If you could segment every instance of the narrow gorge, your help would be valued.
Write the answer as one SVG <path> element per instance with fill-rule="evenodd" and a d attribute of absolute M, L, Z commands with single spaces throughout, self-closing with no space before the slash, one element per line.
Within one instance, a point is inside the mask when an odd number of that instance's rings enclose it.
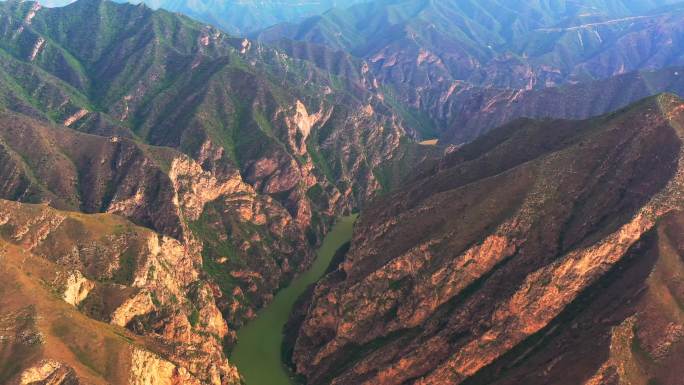
<path fill-rule="evenodd" d="M 283 331 L 291 315 L 296 302 L 307 290 L 321 278 L 333 261 L 337 251 L 344 247 L 351 239 L 353 227 L 357 215 L 340 218 L 327 235 L 317 252 L 317 257 L 310 268 L 292 281 L 289 285 L 278 292 L 271 303 L 258 313 L 255 319 L 248 322 L 238 333 L 238 342 L 230 357 L 248 384 L 292 385 L 297 383 L 293 380 L 292 375 L 285 367 L 283 349 Z"/>

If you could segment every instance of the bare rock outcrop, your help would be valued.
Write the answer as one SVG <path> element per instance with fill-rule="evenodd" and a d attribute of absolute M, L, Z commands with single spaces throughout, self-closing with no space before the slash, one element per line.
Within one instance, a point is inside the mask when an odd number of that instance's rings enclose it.
<path fill-rule="evenodd" d="M 58 211 L 45 205 L 30 205 L 8 201 L 0 201 L 0 241 L 18 249 L 32 257 L 36 266 L 52 266 L 40 272 L 40 279 L 65 302 L 92 319 L 127 329 L 139 336 L 146 338 L 151 347 L 131 350 L 130 363 L 131 377 L 143 384 L 173 384 L 188 383 L 222 385 L 238 383 L 239 379 L 236 369 L 227 360 L 223 352 L 222 342 L 231 332 L 216 303 L 214 292 L 201 271 L 201 256 L 192 254 L 190 249 L 177 240 L 134 225 L 123 218 L 106 214 L 89 215 Z M 52 364 L 53 360 L 29 370 L 27 376 L 58 377 L 67 372 Z"/>

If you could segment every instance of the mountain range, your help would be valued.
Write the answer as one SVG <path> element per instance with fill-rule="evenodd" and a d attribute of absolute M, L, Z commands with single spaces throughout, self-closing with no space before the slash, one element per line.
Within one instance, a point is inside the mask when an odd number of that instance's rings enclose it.
<path fill-rule="evenodd" d="M 374 173 L 406 147 L 413 129 L 404 123 L 406 114 L 384 101 L 363 73 L 352 81 L 249 40 L 233 38 L 216 29 L 165 11 L 154 11 L 144 5 L 126 5 L 96 0 L 85 0 L 60 8 L 44 8 L 35 2 L 0 2 L 0 179 L 0 198 L 31 204 L 46 204 L 57 210 L 115 214 L 176 243 L 195 271 L 170 283 L 185 295 L 201 288 L 205 300 L 224 314 L 209 324 L 221 323 L 219 332 L 197 329 L 189 320 L 199 311 L 201 324 L 203 311 L 180 300 L 178 293 L 162 294 L 149 289 L 138 277 L 148 256 L 135 257 L 123 246 L 111 249 L 113 263 L 89 267 L 77 262 L 82 249 L 105 248 L 88 240 L 60 263 L 80 279 L 49 290 L 83 292 L 83 301 L 108 301 L 112 295 L 120 299 L 91 314 L 97 320 L 113 323 L 111 312 L 120 313 L 117 323 L 144 335 L 160 335 L 165 344 L 209 344 L 216 337 L 219 346 L 199 364 L 173 358 L 169 360 L 202 382 L 231 383 L 236 379 L 233 368 L 214 357 L 226 357 L 220 346 L 234 344 L 234 330 L 270 300 L 274 292 L 311 263 L 313 251 L 335 216 L 358 208 L 384 188 Z M 113 282 L 131 287 L 123 294 L 82 291 L 83 282 L 110 282 L 120 269 L 126 280 Z M 9 241 L 20 240 L 21 224 L 6 223 Z M 67 233 L 58 231 L 55 242 L 79 243 Z M 113 372 L 97 371 L 104 381 L 117 382 Z M 38 229 L 41 239 L 54 231 L 51 227 Z"/>
<path fill-rule="evenodd" d="M 301 22 L 277 25 L 256 34 L 260 40 L 276 44 L 288 39 L 313 43 L 348 52 L 364 61 L 382 84 L 394 86 L 396 97 L 405 104 L 426 113 L 440 128 L 445 139 L 457 144 L 471 140 L 493 126 L 472 115 L 487 112 L 492 104 L 516 103 L 521 93 L 604 79 L 632 72 L 658 70 L 683 64 L 681 33 L 683 9 L 676 1 L 633 2 L 629 1 L 552 1 L 548 2 L 508 1 L 391 1 L 387 0 L 361 4 L 344 9 L 337 9 Z M 531 117 L 554 117 L 552 111 L 531 111 Z M 655 93 L 677 89 L 652 89 Z M 644 95 L 624 100 L 634 102 Z"/>
<path fill-rule="evenodd" d="M 321 14 L 335 7 L 345 7 L 364 0 L 348 0 L 344 1 L 332 0 L 261 0 L 257 1 L 243 0 L 204 0 L 198 1 L 176 0 L 134 0 L 129 2 L 135 4 L 143 3 L 154 9 L 162 9 L 183 14 L 220 28 L 225 31 L 234 34 L 247 34 L 283 22 L 295 22 L 310 16 Z M 58 7 L 70 4 L 75 0 L 44 0 L 39 3 L 49 7 Z"/>
<path fill-rule="evenodd" d="M 410 183 L 365 209 L 348 251 L 335 270 L 322 279 L 301 304 L 304 316 L 289 324 L 299 334 L 293 347 L 293 366 L 312 384 L 679 384 L 684 340 L 681 325 L 684 269 L 682 234 L 684 101 L 670 94 L 646 99 L 629 108 L 587 121 L 521 119 L 492 131 L 434 164 Z"/>
<path fill-rule="evenodd" d="M 684 65 L 680 35 L 684 9 L 677 0 L 639 1 L 553 1 L 549 2 L 452 0 L 443 1 L 383 0 L 379 1 L 340 4 L 321 2 L 309 18 L 280 17 L 283 5 L 274 3 L 261 4 L 221 2 L 221 6 L 210 6 L 211 14 L 205 14 L 205 4 L 182 2 L 150 5 L 184 13 L 228 31 L 249 36 L 286 51 L 292 57 L 310 61 L 320 60 L 321 55 L 337 61 L 341 55 L 348 55 L 362 66 L 360 70 L 372 74 L 384 91 L 439 130 L 429 129 L 422 132 L 424 138 L 440 137 L 443 143 L 461 144 L 472 140 L 487 130 L 519 116 L 508 113 L 523 104 L 526 117 L 586 118 L 624 106 L 643 97 L 663 92 L 679 92 L 677 75 L 670 75 L 666 82 L 656 82 L 645 92 L 610 94 L 604 98 L 621 102 L 599 103 L 604 107 L 583 113 L 542 108 L 535 109 L 519 102 L 521 95 L 537 101 L 549 92 L 564 95 L 563 86 L 611 79 L 615 76 L 639 77 L 640 73 Z M 229 20 L 236 15 L 253 28 L 233 27 L 239 21 Z M 506 119 L 497 119 L 501 111 L 492 106 L 506 105 Z M 298 3 L 299 7 L 286 7 L 294 11 L 313 6 L 308 3 Z M 239 10 L 223 9 L 231 7 L 253 7 Z M 561 89 L 546 92 L 547 88 Z"/>
<path fill-rule="evenodd" d="M 275 294 L 311 266 L 319 246 L 339 216 L 360 213 L 351 242 L 339 249 L 325 275 L 300 298 L 286 326 L 283 356 L 294 377 L 306 384 L 458 384 L 679 385 L 684 354 L 684 191 L 682 147 L 684 127 L 684 3 L 672 0 L 501 1 L 497 0 L 247 1 L 159 1 L 133 4 L 96 0 L 44 2 L 0 1 L 0 310 L 0 384 L 242 384 L 244 380 L 230 358 L 239 330 L 271 303 Z"/>

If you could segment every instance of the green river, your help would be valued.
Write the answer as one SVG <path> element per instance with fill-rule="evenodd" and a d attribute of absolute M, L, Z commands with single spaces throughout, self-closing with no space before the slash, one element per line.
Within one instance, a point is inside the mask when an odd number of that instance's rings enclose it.
<path fill-rule="evenodd" d="M 296 301 L 309 285 L 319 280 L 326 270 L 337 250 L 351 239 L 353 226 L 357 215 L 345 217 L 340 218 L 325 238 L 317 253 L 317 257 L 310 269 L 296 278 L 289 286 L 279 291 L 270 304 L 258 313 L 257 317 L 239 330 L 238 335 L 238 342 L 231 356 L 231 361 L 236 365 L 243 376 L 247 385 L 294 385 L 281 361 L 281 347 L 283 339 L 282 331 Z"/>

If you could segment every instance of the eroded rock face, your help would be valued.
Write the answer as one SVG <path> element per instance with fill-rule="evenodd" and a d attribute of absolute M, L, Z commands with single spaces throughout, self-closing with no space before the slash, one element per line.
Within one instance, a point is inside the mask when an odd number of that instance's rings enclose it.
<path fill-rule="evenodd" d="M 177 240 L 134 225 L 119 217 L 103 214 L 93 216 L 58 211 L 44 205 L 28 205 L 16 202 L 0 201 L 0 226 L 2 230 L 1 241 L 14 245 L 43 263 L 55 266 L 42 272 L 41 279 L 65 301 L 93 319 L 130 330 L 153 341 L 155 348 L 165 359 L 146 349 L 133 351 L 130 360 L 132 383 L 149 384 L 174 384 L 187 383 L 225 385 L 239 382 L 237 371 L 227 360 L 223 352 L 222 341 L 232 333 L 217 306 L 213 288 L 205 279 L 201 267 L 201 257 Z M 57 377 L 52 372 L 66 373 L 57 366 L 46 364 L 26 372 L 33 376 Z"/>
<path fill-rule="evenodd" d="M 20 375 L 18 381 L 18 385 L 75 385 L 79 383 L 73 369 L 57 361 L 48 359 L 40 361 L 34 366 L 24 370 Z"/>
<path fill-rule="evenodd" d="M 10 160 L 7 174 L 18 177 L 5 179 L 9 198 L 45 202 L 57 207 L 116 213 L 160 232 L 140 231 L 129 222 L 89 228 L 76 218 L 45 207 L 23 218 L 17 215 L 22 209 L 21 205 L 7 203 L 2 211 L 3 223 L 11 228 L 10 240 L 22 243 L 31 252 L 62 266 L 66 270 L 49 278 L 62 298 L 92 318 L 159 339 L 166 358 L 201 380 L 225 383 L 237 378 L 234 367 L 226 362 L 222 346 L 235 340 L 234 328 L 241 324 L 272 298 L 273 292 L 309 265 L 313 258 L 309 241 L 304 234 L 302 223 L 310 223 L 311 210 L 298 223 L 281 204 L 245 183 L 237 170 L 225 170 L 218 174 L 204 169 L 190 157 L 168 149 L 141 148 L 124 138 L 107 138 L 88 136 L 51 126 L 20 116 L 6 115 L 2 133 Z M 220 150 L 211 150 L 207 144 L 201 160 L 209 163 Z M 42 153 L 51 162 L 26 164 L 23 159 L 35 159 L 35 153 Z M 33 174 L 44 176 L 39 181 L 29 176 Z M 84 180 L 94 180 L 95 187 Z M 65 158 L 65 153 L 78 161 Z"/>
<path fill-rule="evenodd" d="M 306 206 L 299 211 L 308 209 L 307 216 L 293 218 L 289 211 L 272 198 L 258 193 L 252 185 L 244 182 L 237 170 L 225 170 L 219 174 L 204 170 L 198 163 L 186 156 L 178 156 L 172 160 L 169 176 L 173 184 L 177 196 L 175 200 L 186 222 L 186 233 L 191 235 L 184 242 L 202 254 L 202 259 L 194 262 L 203 264 L 211 277 L 215 279 L 214 292 L 219 298 L 217 302 L 231 324 L 238 326 L 272 298 L 273 292 L 300 271 L 304 270 L 313 259 L 311 247 L 303 232 L 310 226 L 311 210 L 305 198 L 297 202 Z M 211 150 L 213 144 L 206 142 L 199 157 L 206 162 L 220 157 L 221 150 Z"/>
<path fill-rule="evenodd" d="M 219 296 L 218 303 L 231 325 L 240 325 L 245 319 L 253 316 L 257 310 L 271 299 L 274 291 L 292 278 L 296 273 L 305 269 L 313 259 L 313 255 L 301 229 L 284 208 L 269 198 L 249 192 L 222 196 L 207 205 L 198 220 L 190 224 L 198 238 L 203 244 L 203 266 L 215 280 L 215 291 Z"/>
<path fill-rule="evenodd" d="M 680 307 L 640 295 L 644 290 L 655 292 L 665 285 L 670 296 L 682 299 L 676 281 L 681 268 L 682 245 L 674 246 L 669 234 L 679 231 L 684 169 L 682 100 L 663 96 L 647 100 L 617 114 L 588 121 L 516 122 L 451 153 L 418 180 L 367 209 L 357 226 L 351 248 L 338 270 L 325 277 L 314 289 L 306 317 L 300 326 L 293 357 L 295 368 L 312 384 L 461 384 L 565 384 L 608 383 L 613 379 L 643 383 L 651 380 L 671 384 L 682 356 Z M 629 341 L 647 345 L 652 363 L 641 362 Z M 641 319 L 636 338 L 628 332 L 632 316 Z M 672 274 L 661 280 L 658 265 L 672 263 Z M 626 355 L 617 341 L 633 351 Z M 661 326 L 647 326 L 646 318 Z"/>
<path fill-rule="evenodd" d="M 63 299 L 68 303 L 77 306 L 86 298 L 95 285 L 94 283 L 85 278 L 79 270 L 75 270 L 69 273 L 68 273 L 64 283 Z"/>
<path fill-rule="evenodd" d="M 250 185 L 243 182 L 240 176 L 237 172 L 229 178 L 219 181 L 212 173 L 203 170 L 199 164 L 187 157 L 178 157 L 173 159 L 169 173 L 170 178 L 178 195 L 179 205 L 186 219 L 190 221 L 196 221 L 204 210 L 205 204 L 215 200 L 222 195 L 241 194 L 255 194 Z"/>
<path fill-rule="evenodd" d="M 179 384 L 202 385 L 200 381 L 189 374 L 186 369 L 180 368 L 168 361 L 164 360 L 157 356 L 149 352 L 139 349 L 135 349 L 132 355 L 131 369 L 129 383 L 136 385 L 168 385 Z"/>
<path fill-rule="evenodd" d="M 157 284 L 171 289 L 167 296 L 184 296 L 177 282 L 184 288 L 204 272 L 202 265 L 210 266 L 210 278 L 223 282 L 232 273 L 249 273 L 258 280 L 237 278 L 237 284 L 247 296 L 233 297 L 233 286 L 228 287 L 222 282 L 214 286 L 218 302 L 227 319 L 237 326 L 269 300 L 275 290 L 308 266 L 313 257 L 310 240 L 305 234 L 314 234 L 314 243 L 316 231 L 309 231 L 313 210 L 306 196 L 307 185 L 316 183 L 314 179 L 297 188 L 301 195 L 293 195 L 297 205 L 295 217 L 278 201 L 256 191 L 254 187 L 243 180 L 238 170 L 229 168 L 209 172 L 190 157 L 169 149 L 141 147 L 124 138 L 107 138 L 81 134 L 52 126 L 19 115 L 7 114 L 0 117 L 0 134 L 5 140 L 7 159 L 3 177 L 5 198 L 34 202 L 44 202 L 53 206 L 89 212 L 106 212 L 121 215 L 140 225 L 152 228 L 164 236 L 149 235 L 143 246 L 153 258 L 146 259 L 134 276 L 130 276 L 132 286 L 140 289 Z M 111 279 L 116 272 L 125 268 L 119 259 L 99 260 L 95 249 L 85 246 L 81 249 L 51 255 L 66 265 L 89 270 L 100 279 Z M 132 310 L 116 314 L 116 324 L 127 325 L 134 316 L 148 313 L 151 308 L 149 296 L 142 295 L 127 305 Z M 79 278 L 64 276 L 65 294 L 71 304 L 83 301 L 81 291 L 92 291 L 86 287 L 78 288 Z M 222 150 L 207 142 L 198 156 L 210 169 L 218 170 L 212 161 L 221 158 Z M 121 254 L 126 252 L 125 237 L 111 236 L 112 249 Z M 35 161 L 41 153 L 49 162 Z M 324 231 L 328 222 L 322 222 L 319 230 Z M 328 215 L 333 215 L 337 209 L 333 208 Z M 163 266 L 173 266 L 173 272 Z M 298 178 L 291 181 L 298 185 Z M 235 250 L 227 255 L 226 250 Z"/>

